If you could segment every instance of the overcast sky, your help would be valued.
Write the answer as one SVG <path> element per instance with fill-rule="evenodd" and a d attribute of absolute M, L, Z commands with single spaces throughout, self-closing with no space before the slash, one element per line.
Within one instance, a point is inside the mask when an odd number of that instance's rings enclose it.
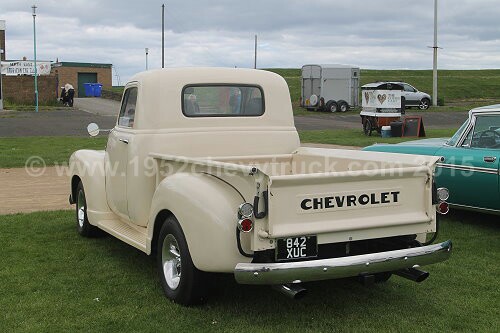
<path fill-rule="evenodd" d="M 37 6 L 37 58 L 41 60 L 113 63 L 114 84 L 123 83 L 135 73 L 145 69 L 145 48 L 149 47 L 149 68 L 161 68 L 161 4 L 165 3 L 165 67 L 194 66 L 206 66 L 253 67 L 254 34 L 258 35 L 258 68 L 298 68 L 307 63 L 338 63 L 376 69 L 432 69 L 432 49 L 427 47 L 433 44 L 433 0 L 361 0 L 355 1 L 341 0 L 266 0 L 237 1 L 219 0 L 204 1 L 188 0 L 163 1 L 153 0 L 77 0 L 53 1 L 0 0 L 0 19 L 6 20 L 7 59 L 33 58 L 33 30 L 31 8 L 34 2 Z M 438 44 L 444 49 L 439 51 L 439 68 L 458 69 L 500 68 L 500 0 L 439 0 Z"/>

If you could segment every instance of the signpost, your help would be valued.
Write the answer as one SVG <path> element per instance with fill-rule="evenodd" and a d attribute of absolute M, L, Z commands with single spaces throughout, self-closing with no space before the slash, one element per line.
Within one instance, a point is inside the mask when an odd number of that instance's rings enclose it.
<path fill-rule="evenodd" d="M 33 38 L 34 44 L 34 79 L 35 99 L 35 112 L 38 112 L 38 92 L 37 71 L 37 67 L 36 46 L 36 8 L 37 8 L 34 4 L 32 7 L 33 22 L 33 26 L 34 40 Z"/>
<path fill-rule="evenodd" d="M 4 110 L 3 109 L 3 93 L 2 88 L 3 90 L 2 83 L 2 71 L 1 69 L 2 67 L 0 63 L 0 111 Z M 0 49 L 0 57 L 1 59 L 1 54 L 5 53 L 3 49 Z"/>

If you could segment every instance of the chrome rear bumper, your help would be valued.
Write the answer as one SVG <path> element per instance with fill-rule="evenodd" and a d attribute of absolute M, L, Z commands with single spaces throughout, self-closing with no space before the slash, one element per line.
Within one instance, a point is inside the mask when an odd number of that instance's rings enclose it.
<path fill-rule="evenodd" d="M 414 248 L 338 258 L 282 263 L 240 263 L 236 265 L 234 272 L 236 281 L 241 284 L 278 284 L 342 278 L 375 273 L 393 271 L 440 262 L 448 259 L 451 254 L 452 242 L 449 240 L 442 243 Z"/>

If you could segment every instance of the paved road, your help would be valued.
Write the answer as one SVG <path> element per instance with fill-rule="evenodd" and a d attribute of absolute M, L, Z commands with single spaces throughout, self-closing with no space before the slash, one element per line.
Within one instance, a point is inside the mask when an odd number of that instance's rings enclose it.
<path fill-rule="evenodd" d="M 53 111 L 45 111 L 37 113 L 32 112 L 0 111 L 0 137 L 45 136 L 87 136 L 86 127 L 90 122 L 96 122 L 102 129 L 110 128 L 114 126 L 119 108 L 119 102 L 100 98 L 76 98 L 75 103 L 75 108 L 63 108 Z M 298 130 L 316 130 L 353 128 L 361 130 L 360 118 L 357 112 L 351 111 L 347 113 L 324 114 L 312 113 L 307 116 L 295 116 L 295 123 Z M 422 115 L 425 127 L 431 128 L 459 127 L 467 117 L 467 112 L 417 112 L 407 112 L 407 115 Z"/>
<path fill-rule="evenodd" d="M 54 111 L 41 111 L 37 113 L 32 112 L 10 111 L 0 111 L 0 137 L 15 137 L 38 136 L 87 136 L 86 126 L 90 123 L 94 122 L 104 129 L 113 127 L 117 118 L 113 116 L 108 116 L 100 115 L 79 110 L 75 108 L 62 108 Z"/>
<path fill-rule="evenodd" d="M 102 98 L 74 98 L 74 107 L 80 110 L 88 112 L 96 115 L 105 116 L 109 116 L 116 117 L 119 111 L 120 107 L 120 102 L 113 100 L 106 99 Z"/>

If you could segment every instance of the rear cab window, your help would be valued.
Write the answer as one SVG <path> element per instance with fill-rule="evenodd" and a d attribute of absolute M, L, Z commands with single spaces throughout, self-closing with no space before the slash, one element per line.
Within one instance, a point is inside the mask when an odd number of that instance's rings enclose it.
<path fill-rule="evenodd" d="M 258 86 L 240 85 L 196 84 L 198 85 L 187 85 L 182 91 L 182 111 L 185 116 L 190 117 L 231 117 L 254 116 L 260 116 L 264 114 L 265 110 L 264 98 L 262 88 Z"/>

